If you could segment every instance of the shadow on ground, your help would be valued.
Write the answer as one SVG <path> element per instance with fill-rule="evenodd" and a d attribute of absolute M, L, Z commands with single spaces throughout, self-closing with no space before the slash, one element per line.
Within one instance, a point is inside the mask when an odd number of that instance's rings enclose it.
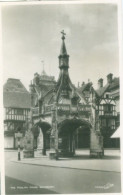
<path fill-rule="evenodd" d="M 30 184 L 26 182 L 24 182 L 20 180 L 16 179 L 6 176 L 5 179 L 5 187 L 6 195 L 10 194 L 14 195 L 12 194 L 36 194 L 34 195 L 39 194 L 60 194 L 56 192 L 48 189 L 45 189 L 49 187 L 47 185 L 46 188 L 43 188 L 43 186 L 36 186 L 32 184 Z"/>
<path fill-rule="evenodd" d="M 94 159 L 95 160 L 95 158 L 93 158 L 92 158 L 88 155 L 76 155 L 73 157 L 65 157 L 67 158 L 60 157 L 59 160 L 81 160 Z M 114 155 L 110 156 L 106 155 L 102 158 L 101 159 L 102 160 L 111 160 L 120 159 L 120 156 L 112 156 Z M 100 158 L 96 158 L 96 159 L 99 159 L 100 161 Z"/>

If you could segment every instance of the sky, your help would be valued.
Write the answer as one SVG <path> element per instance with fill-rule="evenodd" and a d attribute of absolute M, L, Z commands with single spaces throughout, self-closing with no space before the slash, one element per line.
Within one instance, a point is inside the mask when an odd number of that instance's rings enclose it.
<path fill-rule="evenodd" d="M 88 79 L 93 82 L 95 88 L 96 88 L 98 79 L 103 78 L 105 85 L 106 81 L 106 77 L 109 73 L 113 73 L 114 77 L 119 77 L 119 64 L 118 41 L 118 36 L 117 5 L 113 4 L 68 4 L 44 5 L 40 4 L 38 5 L 6 5 L 2 7 L 2 42 L 3 64 L 3 78 L 5 83 L 8 78 L 15 78 L 20 79 L 27 89 L 33 77 L 35 72 L 41 73 L 43 68 L 42 65 L 42 59 L 44 62 L 44 67 L 47 74 L 53 76 L 57 79 L 59 74 L 58 61 L 58 57 L 60 52 L 61 42 L 61 31 L 64 29 L 66 36 L 65 40 L 67 51 L 70 56 L 69 63 L 69 72 L 72 83 L 77 86 L 77 83 L 88 82 Z"/>

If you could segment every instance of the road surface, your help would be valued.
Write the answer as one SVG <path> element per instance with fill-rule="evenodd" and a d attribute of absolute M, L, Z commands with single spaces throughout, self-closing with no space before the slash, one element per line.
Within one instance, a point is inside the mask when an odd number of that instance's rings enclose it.
<path fill-rule="evenodd" d="M 16 153 L 14 152 L 6 152 L 6 164 L 5 168 L 6 180 L 6 194 L 37 194 L 53 194 L 57 193 L 64 194 L 70 193 L 68 194 L 75 193 L 108 193 L 113 192 L 117 193 L 121 191 L 120 188 L 121 188 L 120 179 L 121 176 L 120 173 L 114 172 L 98 171 L 90 170 L 81 170 L 65 168 L 51 167 L 40 166 L 24 164 L 10 162 L 10 159 L 16 155 Z"/>

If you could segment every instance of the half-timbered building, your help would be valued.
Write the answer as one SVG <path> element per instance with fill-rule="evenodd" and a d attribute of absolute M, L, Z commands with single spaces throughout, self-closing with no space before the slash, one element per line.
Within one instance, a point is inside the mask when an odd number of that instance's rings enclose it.
<path fill-rule="evenodd" d="M 19 79 L 15 79 L 11 78 L 9 79 L 8 79 L 4 86 L 3 91 L 3 96 L 4 114 L 4 133 L 5 137 L 4 142 L 5 143 L 4 147 L 7 148 L 16 148 L 17 146 L 17 144 L 15 140 L 15 132 L 17 132 L 18 127 L 22 132 L 24 129 L 24 125 L 26 120 L 29 118 L 30 114 L 31 102 L 31 98 L 29 93 Z"/>
<path fill-rule="evenodd" d="M 95 89 L 95 93 L 98 101 L 96 102 L 98 103 L 97 105 L 99 114 L 100 126 L 101 133 L 103 137 L 104 148 L 118 148 L 120 147 L 119 143 L 119 139 L 112 139 L 111 136 L 118 128 L 120 125 L 120 116 L 119 103 L 120 99 L 119 86 L 119 78 L 113 78 L 113 73 L 112 75 L 111 73 L 107 75 L 107 80 L 105 85 L 103 85 L 103 80 L 101 77 L 98 81 L 98 87 L 96 91 Z M 92 82 L 85 83 L 83 82 L 81 86 L 82 87 L 78 87 L 78 90 L 85 95 L 85 97 L 88 101 L 89 96 L 90 92 L 89 94 L 91 83 Z M 83 139 L 80 131 L 78 131 L 78 136 L 79 138 L 77 142 L 78 143 L 77 147 L 80 148 L 82 147 L 82 143 L 81 140 Z"/>
<path fill-rule="evenodd" d="M 119 103 L 120 99 L 119 86 L 119 78 L 113 78 L 113 73 L 112 75 L 111 73 L 107 75 L 107 82 L 105 86 L 103 86 L 103 80 L 102 78 L 98 80 L 98 88 L 96 91 L 97 94 L 100 100 L 99 109 L 100 122 L 101 130 L 102 136 L 103 134 L 104 146 L 106 148 L 113 148 L 120 147 L 119 144 L 119 140 L 117 139 L 112 139 L 111 136 L 116 130 L 120 125 L 120 116 Z"/>

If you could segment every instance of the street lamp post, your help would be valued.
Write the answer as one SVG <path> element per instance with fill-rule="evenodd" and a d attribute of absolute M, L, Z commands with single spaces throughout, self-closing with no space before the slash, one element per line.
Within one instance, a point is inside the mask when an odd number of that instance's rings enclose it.
<path fill-rule="evenodd" d="M 15 138 L 17 138 L 18 148 L 18 161 L 22 160 L 21 159 L 20 150 L 20 140 L 22 137 L 22 133 L 18 132 L 19 133 L 15 133 Z"/>

